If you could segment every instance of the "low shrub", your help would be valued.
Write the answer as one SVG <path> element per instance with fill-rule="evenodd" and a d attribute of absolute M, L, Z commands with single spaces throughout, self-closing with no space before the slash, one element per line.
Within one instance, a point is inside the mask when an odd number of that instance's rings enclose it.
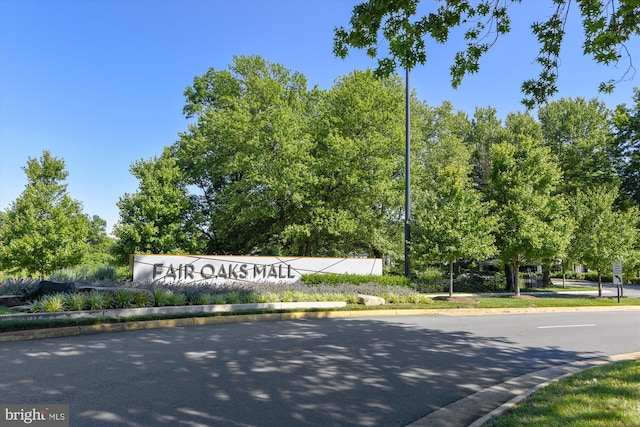
<path fill-rule="evenodd" d="M 303 283 L 308 285 L 327 284 L 333 285 L 346 284 L 351 284 L 356 285 L 368 283 L 390 286 L 409 286 L 411 282 L 411 279 L 401 276 L 389 276 L 368 275 L 346 274 L 334 274 L 330 273 L 324 274 L 314 273 L 316 274 L 304 274 L 301 279 Z"/>
<path fill-rule="evenodd" d="M 428 268 L 423 271 L 416 272 L 416 279 L 420 281 L 437 281 L 445 278 L 442 270 L 435 268 Z"/>
<path fill-rule="evenodd" d="M 107 265 L 101 266 L 96 268 L 92 275 L 94 279 L 99 280 L 103 280 L 118 281 L 121 279 L 115 267 Z"/>
<path fill-rule="evenodd" d="M 40 281 L 36 279 L 26 278 L 18 278 L 16 279 L 12 278 L 3 280 L 0 284 L 0 295 L 22 295 L 26 299 L 32 299 L 33 295 L 37 292 L 38 285 Z"/>

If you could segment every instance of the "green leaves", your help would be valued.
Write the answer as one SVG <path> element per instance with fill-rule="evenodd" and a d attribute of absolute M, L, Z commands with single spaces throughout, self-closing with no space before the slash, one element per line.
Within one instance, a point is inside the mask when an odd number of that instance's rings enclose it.
<path fill-rule="evenodd" d="M 470 161 L 471 155 L 468 147 L 458 138 L 444 138 L 431 147 L 424 159 L 429 169 L 418 184 L 416 208 L 414 214 L 415 228 L 413 234 L 412 250 L 418 258 L 427 263 L 440 262 L 450 263 L 460 258 L 473 259 L 486 259 L 495 253 L 493 232 L 496 226 L 495 218 L 489 214 L 489 204 L 482 201 L 482 196 L 473 186 L 470 176 L 472 165 Z"/>
<path fill-rule="evenodd" d="M 558 157 L 559 163 L 564 172 L 562 191 L 572 195 L 579 189 L 601 186 L 618 186 L 619 179 L 616 175 L 616 164 L 619 153 L 617 142 L 611 126 L 612 118 L 612 112 L 607 109 L 603 103 L 596 100 L 587 101 L 581 98 L 575 99 L 561 99 L 541 108 L 538 113 L 542 126 L 543 134 L 547 144 Z"/>
<path fill-rule="evenodd" d="M 404 176 L 404 84 L 397 75 L 380 79 L 371 71 L 357 71 L 338 79 L 330 90 L 307 89 L 304 76 L 258 57 L 237 57 L 227 70 L 212 70 L 194 79 L 194 85 L 186 90 L 185 114 L 195 120 L 159 158 L 133 163 L 131 170 L 140 182 L 137 193 L 124 195 L 120 200 L 121 220 L 115 230 L 123 256 L 132 252 L 193 252 L 317 256 L 377 256 L 393 263 L 402 258 Z M 566 258 L 575 223 L 566 207 L 573 190 L 587 184 L 616 182 L 612 169 L 620 150 L 611 131 L 612 114 L 597 102 L 562 100 L 541 109 L 538 122 L 529 114 L 510 114 L 503 125 L 492 108 L 478 109 L 471 119 L 447 103 L 435 108 L 411 98 L 412 235 L 412 258 L 423 265 L 465 258 L 481 259 L 497 255 L 507 264 L 517 266 L 523 262 L 550 262 L 555 258 Z M 615 117 L 617 126 L 625 129 L 625 139 L 633 138 L 633 111 L 619 109 Z M 492 12 L 488 2 L 478 9 L 464 9 L 476 17 Z M 400 13 L 390 25 L 400 31 L 404 20 Z M 455 13 L 445 18 L 452 22 L 459 18 Z M 413 3 L 406 1 L 396 5 L 408 7 Z"/>
<path fill-rule="evenodd" d="M 61 183 L 68 175 L 64 168 L 64 160 L 53 157 L 50 152 L 45 151 L 39 159 L 29 159 L 24 170 L 28 178 L 28 182 L 23 193 L 12 203 L 0 221 L 0 264 L 7 270 L 17 272 L 26 271 L 29 276 L 36 275 L 44 276 L 58 269 L 75 265 L 80 262 L 88 248 L 86 242 L 89 230 L 89 220 L 82 212 L 82 205 L 70 197 L 66 191 L 66 185 Z"/>
<path fill-rule="evenodd" d="M 199 252 L 203 247 L 201 235 L 194 220 L 194 203 L 187 190 L 187 186 L 183 173 L 167 150 L 160 158 L 154 158 L 148 161 L 141 160 L 134 162 L 130 170 L 139 181 L 139 187 L 136 193 L 123 195 L 119 201 L 120 219 L 114 228 L 114 233 L 118 239 L 113 252 L 123 261 L 127 261 L 131 253 L 166 253 Z"/>
<path fill-rule="evenodd" d="M 349 28 L 337 27 L 334 31 L 334 55 L 345 59 L 350 48 L 364 49 L 369 56 L 379 61 L 375 73 L 380 76 L 389 76 L 399 68 L 411 69 L 420 64 L 425 64 L 427 59 L 426 39 L 430 38 L 439 43 L 447 43 L 450 32 L 459 27 L 463 29 L 466 46 L 456 53 L 454 61 L 450 68 L 451 81 L 454 88 L 458 87 L 466 75 L 478 72 L 480 59 L 496 42 L 498 38 L 508 33 L 512 27 L 508 9 L 521 1 L 495 0 L 473 1 L 465 0 L 444 0 L 437 9 L 420 17 L 416 16 L 418 5 L 430 3 L 417 0 L 402 0 L 394 1 L 368 0 L 354 7 Z M 592 56 L 596 62 L 607 65 L 617 64 L 621 59 L 627 58 L 628 67 L 620 78 L 601 83 L 599 87 L 602 92 L 610 92 L 617 82 L 623 80 L 635 70 L 625 43 L 632 37 L 640 34 L 640 4 L 635 0 L 578 0 L 584 33 L 584 54 Z M 557 92 L 558 67 L 562 43 L 569 14 L 571 0 L 554 0 L 555 8 L 546 21 L 532 23 L 531 28 L 540 46 L 536 61 L 540 67 L 539 75 L 522 83 L 522 91 L 525 96 L 522 102 L 529 109 L 543 104 Z M 379 55 L 382 37 L 387 44 L 387 55 Z"/>
<path fill-rule="evenodd" d="M 563 199 L 555 192 L 561 178 L 561 172 L 554 159 L 549 148 L 530 136 L 521 134 L 512 142 L 505 142 L 493 145 L 490 150 L 489 195 L 495 203 L 495 212 L 499 221 L 499 229 L 496 235 L 496 242 L 500 252 L 500 258 L 507 264 L 515 265 L 516 270 L 523 261 L 533 262 L 551 259 L 562 254 L 572 230 L 570 219 L 565 214 Z M 519 285 L 516 279 L 516 293 L 519 293 Z"/>
<path fill-rule="evenodd" d="M 577 193 L 574 208 L 579 231 L 575 235 L 571 244 L 571 253 L 574 259 L 595 270 L 608 271 L 614 261 L 626 261 L 631 260 L 639 243 L 637 226 L 640 213 L 636 207 L 622 211 L 615 209 L 615 202 L 618 195 L 617 188 L 592 188 Z"/>

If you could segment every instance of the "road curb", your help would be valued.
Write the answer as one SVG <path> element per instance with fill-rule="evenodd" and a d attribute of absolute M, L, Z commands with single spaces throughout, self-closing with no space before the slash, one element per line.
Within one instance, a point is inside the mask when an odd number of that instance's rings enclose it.
<path fill-rule="evenodd" d="M 579 360 L 562 365 L 547 368 L 509 379 L 505 382 L 488 387 L 439 409 L 417 420 L 405 427 L 442 427 L 454 425 L 466 425 L 470 427 L 480 427 L 492 419 L 504 413 L 544 387 L 588 369 L 620 361 L 640 359 L 640 352 L 633 352 L 600 358 Z"/>
<path fill-rule="evenodd" d="M 640 359 L 640 352 L 628 353 L 610 356 L 605 358 L 593 359 L 578 361 L 557 368 L 566 371 L 525 391 L 517 396 L 506 402 L 469 425 L 469 427 L 480 427 L 493 418 L 501 415 L 544 387 L 585 370 L 617 362 Z M 533 375 L 539 375 L 539 373 L 533 373 Z"/>

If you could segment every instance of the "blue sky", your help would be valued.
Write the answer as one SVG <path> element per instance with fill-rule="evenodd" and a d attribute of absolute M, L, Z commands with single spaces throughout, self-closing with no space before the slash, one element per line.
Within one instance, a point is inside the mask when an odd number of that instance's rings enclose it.
<path fill-rule="evenodd" d="M 157 156 L 186 129 L 188 122 L 182 114 L 184 89 L 211 67 L 225 70 L 235 55 L 258 55 L 305 75 L 311 87 L 330 88 L 335 79 L 357 69 L 375 67 L 375 61 L 354 50 L 345 61 L 332 56 L 333 28 L 348 23 L 355 0 L 0 0 L 0 210 L 5 210 L 22 192 L 27 179 L 22 169 L 29 157 L 38 158 L 44 149 L 65 160 L 69 176 L 67 182 L 70 195 L 83 203 L 85 213 L 107 219 L 109 233 L 118 219 L 117 201 L 122 194 L 136 192 L 137 182 L 128 171 L 133 161 Z M 456 51 L 464 45 L 458 33 L 446 46 L 429 43 L 427 64 L 412 71 L 411 84 L 418 97 L 433 106 L 449 100 L 456 108 L 472 114 L 476 107 L 495 107 L 500 117 L 522 109 L 520 87 L 523 80 L 536 76 L 537 69 L 533 63 L 538 48 L 529 28 L 532 21 L 549 15 L 550 0 L 529 0 L 513 7 L 513 31 L 499 42 L 481 61 L 479 73 L 466 78 L 457 90 L 450 88 L 448 71 Z M 598 82 L 620 77 L 627 67 L 615 68 L 600 66 L 581 55 L 581 34 L 576 5 L 569 25 L 560 68 L 558 97 L 598 97 L 610 107 L 632 102 L 632 88 L 640 86 L 640 73 L 618 86 L 613 96 L 597 94 Z M 628 47 L 640 59 L 640 40 L 636 39 Z M 421 7 L 427 11 L 434 3 L 423 0 Z"/>

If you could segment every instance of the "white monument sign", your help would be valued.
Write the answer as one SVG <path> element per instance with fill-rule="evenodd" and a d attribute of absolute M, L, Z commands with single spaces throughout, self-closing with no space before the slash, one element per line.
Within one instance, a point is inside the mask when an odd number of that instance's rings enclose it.
<path fill-rule="evenodd" d="M 197 255 L 132 255 L 132 269 L 133 282 L 194 283 L 220 283 L 228 281 L 236 281 L 282 283 L 291 283 L 299 280 L 302 274 L 321 273 L 344 273 L 364 275 L 382 275 L 382 260 L 378 258 L 336 258 L 290 257 L 233 256 Z"/>

